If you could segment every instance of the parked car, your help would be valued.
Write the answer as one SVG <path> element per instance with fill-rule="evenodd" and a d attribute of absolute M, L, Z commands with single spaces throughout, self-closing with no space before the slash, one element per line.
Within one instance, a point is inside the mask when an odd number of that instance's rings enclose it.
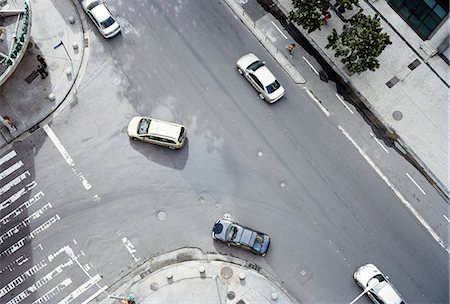
<path fill-rule="evenodd" d="M 114 17 L 105 3 L 101 0 L 82 0 L 81 4 L 84 10 L 91 19 L 98 29 L 102 35 L 106 38 L 110 38 L 116 36 L 121 30 L 120 26 Z"/>
<path fill-rule="evenodd" d="M 405 302 L 402 298 L 400 294 L 388 280 L 388 277 L 384 276 L 380 270 L 376 266 L 372 264 L 367 264 L 360 267 L 354 274 L 354 278 L 359 286 L 365 289 L 370 285 L 374 285 L 367 293 L 369 297 L 374 303 L 381 304 L 405 304 Z"/>
<path fill-rule="evenodd" d="M 127 131 L 128 136 L 134 140 L 139 140 L 171 148 L 172 149 L 179 149 L 184 145 L 186 138 L 187 132 L 185 127 L 175 123 L 163 121 L 148 117 L 133 117 L 129 123 Z"/>
<path fill-rule="evenodd" d="M 270 237 L 262 232 L 259 232 L 251 228 L 243 226 L 229 220 L 223 219 L 218 219 L 215 223 L 212 232 L 212 238 L 219 241 L 235 246 L 244 248 L 258 255 L 265 256 L 268 250 L 270 243 Z"/>
<path fill-rule="evenodd" d="M 258 92 L 261 99 L 265 100 L 269 103 L 273 103 L 285 95 L 285 90 L 272 73 L 266 66 L 264 62 L 260 60 L 257 56 L 252 53 L 250 53 L 241 57 L 237 62 L 237 68 L 238 72 L 246 78 Z"/>

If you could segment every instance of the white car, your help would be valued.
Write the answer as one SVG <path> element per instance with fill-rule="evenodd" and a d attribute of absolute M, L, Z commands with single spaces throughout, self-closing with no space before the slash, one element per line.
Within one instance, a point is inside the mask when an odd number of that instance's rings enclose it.
<path fill-rule="evenodd" d="M 374 285 L 367 293 L 369 297 L 374 303 L 381 304 L 406 304 L 399 293 L 394 287 L 375 265 L 371 264 L 367 264 L 360 267 L 354 274 L 354 278 L 359 286 L 365 289 L 370 285 Z"/>
<path fill-rule="evenodd" d="M 106 38 L 110 38 L 116 36 L 121 30 L 120 26 L 106 5 L 100 0 L 83 0 L 81 3 L 84 10 L 88 15 L 94 23 L 102 35 Z"/>
<path fill-rule="evenodd" d="M 250 53 L 241 57 L 237 62 L 237 68 L 238 72 L 246 78 L 253 86 L 258 92 L 261 99 L 265 100 L 269 103 L 273 103 L 285 95 L 285 90 L 272 73 L 265 65 L 265 62 L 261 61 L 256 55 Z"/>
<path fill-rule="evenodd" d="M 163 121 L 148 117 L 137 116 L 132 118 L 128 125 L 127 132 L 129 137 L 134 140 L 139 140 L 150 143 L 167 147 L 171 149 L 177 149 L 182 148 L 186 140 L 187 131 L 185 127 L 175 123 Z"/>

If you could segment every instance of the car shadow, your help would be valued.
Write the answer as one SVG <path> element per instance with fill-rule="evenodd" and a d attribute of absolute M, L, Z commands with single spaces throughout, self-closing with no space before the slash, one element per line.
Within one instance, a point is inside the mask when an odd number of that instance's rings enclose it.
<path fill-rule="evenodd" d="M 173 150 L 166 147 L 156 145 L 147 143 L 140 141 L 129 139 L 131 147 L 145 157 L 150 160 L 160 165 L 178 170 L 183 170 L 185 167 L 188 159 L 189 153 L 189 140 L 187 137 L 185 143 L 181 149 Z"/>

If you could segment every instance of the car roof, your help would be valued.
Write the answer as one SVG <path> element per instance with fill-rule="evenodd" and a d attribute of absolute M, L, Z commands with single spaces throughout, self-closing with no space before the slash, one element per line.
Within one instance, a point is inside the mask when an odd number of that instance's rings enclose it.
<path fill-rule="evenodd" d="M 181 125 L 176 124 L 168 122 L 160 121 L 155 119 L 151 119 L 150 128 L 149 126 L 148 133 L 151 134 L 156 135 L 160 135 L 177 139 L 180 133 L 181 129 Z"/>
<path fill-rule="evenodd" d="M 104 4 L 99 4 L 91 10 L 92 15 L 100 22 L 109 18 L 110 16 L 111 18 L 111 14 Z"/>
<path fill-rule="evenodd" d="M 272 73 L 266 66 L 262 66 L 254 72 L 254 74 L 261 82 L 264 86 L 266 86 L 272 84 L 276 79 L 274 75 Z"/>

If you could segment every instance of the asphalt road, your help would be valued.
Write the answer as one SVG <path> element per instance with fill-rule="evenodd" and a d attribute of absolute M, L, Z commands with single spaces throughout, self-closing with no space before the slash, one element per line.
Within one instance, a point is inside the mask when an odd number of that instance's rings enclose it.
<path fill-rule="evenodd" d="M 448 255 L 429 235 L 336 127 L 311 101 L 304 90 L 293 82 L 222 1 L 183 1 L 136 2 L 111 5 L 119 12 L 124 34 L 106 42 L 97 32 L 91 32 L 88 66 L 76 97 L 51 123 L 11 149 L 17 153 L 5 166 L 21 160 L 23 164 L 14 174 L 29 171 L 21 200 L 29 200 L 37 195 L 39 201 L 18 217 L 24 219 L 35 213 L 32 222 L 19 232 L 1 241 L 2 268 L 30 269 L 35 265 L 42 265 L 39 275 L 56 268 L 47 279 L 59 282 L 53 299 L 59 301 L 81 283 L 109 285 L 143 261 L 159 253 L 186 246 L 235 255 L 250 260 L 272 272 L 296 299 L 304 303 L 348 303 L 361 291 L 351 278 L 357 267 L 368 262 L 376 264 L 391 280 L 409 303 L 448 303 Z M 147 115 L 184 124 L 188 130 L 188 143 L 182 150 L 174 151 L 129 140 L 126 134 L 127 123 L 134 115 Z M 271 234 L 272 242 L 269 254 L 262 258 L 213 242 L 209 234 L 214 221 L 227 212 L 238 222 Z M 236 72 L 235 61 L 246 52 L 253 52 L 265 61 L 287 90 L 285 98 L 273 105 L 264 104 L 250 85 Z M 42 298 L 56 284 L 50 283 L 27 296 L 26 304 Z M 11 300 L 29 283 L 21 285 L 2 299 Z M 24 236 L 27 243 L 17 251 L 6 254 Z M 87 291 L 74 301 L 80 302 L 93 292 Z M 10 276 L 2 281 L 9 282 L 15 278 Z M 9 209 L 1 210 L 3 219 Z M 10 196 L 4 192 L 1 201 Z M 70 272 L 70 283 L 64 274 Z M 66 160 L 60 153 L 66 150 Z M 41 232 L 35 232 L 45 222 Z M 320 90 L 320 82 L 313 89 Z"/>

